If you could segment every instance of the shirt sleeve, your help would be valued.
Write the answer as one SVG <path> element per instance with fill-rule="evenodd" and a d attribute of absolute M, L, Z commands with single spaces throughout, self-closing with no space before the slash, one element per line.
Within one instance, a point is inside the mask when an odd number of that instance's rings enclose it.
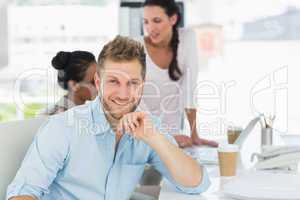
<path fill-rule="evenodd" d="M 25 195 L 32 196 L 38 199 L 40 199 L 44 194 L 49 193 L 49 187 L 56 177 L 59 170 L 61 170 L 63 167 L 69 151 L 69 141 L 65 135 L 62 130 L 64 130 L 62 125 L 61 120 L 49 119 L 39 130 L 32 143 L 14 179 L 7 189 L 6 199 L 12 198 L 12 197 Z"/>
<path fill-rule="evenodd" d="M 183 75 L 183 87 L 184 107 L 187 108 L 196 108 L 197 106 L 196 101 L 197 103 L 197 95 L 196 97 L 197 89 L 198 78 L 200 70 L 200 69 L 204 68 L 206 64 L 205 64 L 203 59 L 201 59 L 198 46 L 197 45 L 197 41 L 196 32 L 192 29 L 184 29 L 182 33 L 183 34 L 181 38 L 181 46 L 182 50 L 180 52 L 184 55 L 182 56 L 181 57 L 182 61 L 180 62 L 183 66 L 182 65 Z"/>
<path fill-rule="evenodd" d="M 200 184 L 198 186 L 194 187 L 185 187 L 177 183 L 172 177 L 167 168 L 164 164 L 159 157 L 159 156 L 153 149 L 150 156 L 149 164 L 153 165 L 155 168 L 174 185 L 179 192 L 181 192 L 189 194 L 198 194 L 206 191 L 209 187 L 211 183 L 210 182 L 208 174 L 206 169 L 202 166 L 202 180 Z M 168 140 L 177 146 L 177 145 L 174 138 L 173 137 L 169 135 L 165 135 L 165 138 L 166 136 Z"/>

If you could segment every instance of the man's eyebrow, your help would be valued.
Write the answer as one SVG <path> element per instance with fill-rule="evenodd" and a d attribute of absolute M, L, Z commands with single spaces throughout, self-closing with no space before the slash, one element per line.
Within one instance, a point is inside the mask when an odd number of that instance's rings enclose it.
<path fill-rule="evenodd" d="M 134 79 L 130 79 L 133 81 L 142 81 L 138 78 L 132 78 Z"/>
<path fill-rule="evenodd" d="M 112 75 L 107 75 L 107 78 L 118 78 Z"/>

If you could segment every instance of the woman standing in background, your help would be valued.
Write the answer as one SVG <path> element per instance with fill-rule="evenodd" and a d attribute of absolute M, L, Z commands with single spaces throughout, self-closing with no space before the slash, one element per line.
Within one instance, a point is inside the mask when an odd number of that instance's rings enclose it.
<path fill-rule="evenodd" d="M 46 115 L 51 115 L 63 112 L 74 106 L 84 104 L 87 100 L 91 100 L 95 98 L 96 94 L 96 90 L 94 84 L 94 75 L 96 71 L 96 61 L 95 57 L 92 53 L 85 51 L 80 51 L 68 52 L 60 51 L 52 60 L 52 65 L 58 72 L 58 83 L 60 87 L 67 91 L 67 94 L 62 97 L 56 104 L 46 109 L 40 113 Z"/>
<path fill-rule="evenodd" d="M 196 105 L 194 101 L 194 91 L 196 88 L 199 66 L 198 58 L 196 37 L 194 31 L 190 29 L 177 29 L 180 23 L 181 17 L 178 7 L 174 0 L 146 0 L 144 4 L 144 28 L 146 35 L 142 40 L 146 50 L 147 58 L 147 68 L 146 81 L 142 103 L 152 113 L 161 117 L 163 127 L 165 127 L 167 132 L 173 134 L 180 147 L 188 147 L 194 145 L 206 145 L 214 147 L 219 146 L 216 142 L 204 139 L 199 137 L 196 127 Z M 182 125 L 184 113 L 186 114 L 190 126 L 191 136 L 182 135 Z"/>

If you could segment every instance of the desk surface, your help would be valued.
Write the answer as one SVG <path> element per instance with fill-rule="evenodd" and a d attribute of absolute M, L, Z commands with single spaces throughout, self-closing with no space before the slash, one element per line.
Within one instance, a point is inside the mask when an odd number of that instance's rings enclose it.
<path fill-rule="evenodd" d="M 170 200 L 174 199 L 179 200 L 232 200 L 234 198 L 226 197 L 220 192 L 224 184 L 230 180 L 225 178 L 220 178 L 219 174 L 219 170 L 218 166 L 208 166 L 207 168 L 210 178 L 211 182 L 211 186 L 207 191 L 200 195 L 189 195 L 181 193 L 176 192 L 174 188 L 168 181 L 164 181 L 160 191 L 159 200 Z M 259 138 L 260 134 L 251 134 L 248 138 L 241 152 L 240 163 L 240 169 L 238 169 L 240 172 L 251 168 L 251 164 L 250 159 L 252 153 L 257 152 L 258 149 L 260 149 L 260 143 L 255 141 L 259 141 L 258 136 Z M 283 143 L 282 142 L 278 135 L 276 138 L 274 137 L 275 144 L 279 145 Z M 300 165 L 298 170 L 300 173 Z"/>
<path fill-rule="evenodd" d="M 228 181 L 230 179 L 224 179 L 219 177 L 218 169 L 218 165 L 213 167 L 209 167 L 207 168 L 208 170 L 211 182 L 212 183 L 208 191 L 200 195 L 189 195 L 181 193 L 176 192 L 174 188 L 169 182 L 165 181 L 164 182 L 162 186 L 159 198 L 159 200 L 169 200 L 173 199 L 180 200 L 232 200 L 232 198 L 230 198 L 226 197 L 219 192 L 222 187 L 222 185 Z"/>
<path fill-rule="evenodd" d="M 211 166 L 206 168 L 209 174 L 211 182 L 211 185 L 209 189 L 205 192 L 199 195 L 189 195 L 177 192 L 174 187 L 167 181 L 165 179 L 162 185 L 159 197 L 159 200 L 169 200 L 173 199 L 180 200 L 233 200 L 233 198 L 231 198 L 222 194 L 222 187 L 227 183 L 233 179 L 229 178 L 223 178 L 219 176 L 219 167 L 217 166 Z M 245 171 L 247 173 L 250 172 L 250 171 L 243 168 L 238 169 L 238 174 L 242 175 Z M 300 184 L 299 179 L 297 176 L 297 188 L 300 188 L 298 187 Z M 285 181 L 275 181 L 277 184 L 280 183 L 287 182 Z M 300 172 L 300 166 L 298 166 L 298 172 Z M 262 178 L 265 180 L 269 180 L 271 179 Z M 281 188 L 283 186 L 281 185 L 277 187 Z M 298 189 L 297 190 L 297 194 L 298 194 Z M 299 194 L 298 197 L 297 199 L 299 199 Z M 271 180 L 274 181 L 273 179 Z M 290 180 L 292 179 L 287 179 Z"/>

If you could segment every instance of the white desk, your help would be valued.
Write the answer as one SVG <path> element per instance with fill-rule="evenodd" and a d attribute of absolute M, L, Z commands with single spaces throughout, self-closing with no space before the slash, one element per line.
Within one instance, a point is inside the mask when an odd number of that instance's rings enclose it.
<path fill-rule="evenodd" d="M 181 193 L 175 190 L 174 186 L 173 186 L 166 180 L 164 180 L 161 189 L 159 197 L 159 200 L 174 200 L 172 199 L 181 200 L 233 200 L 233 198 L 231 198 L 222 194 L 222 187 L 232 179 L 228 178 L 221 178 L 219 175 L 219 166 L 207 165 L 206 164 L 206 168 L 209 174 L 210 179 L 211 181 L 211 185 L 209 189 L 205 192 L 199 195 L 189 195 Z M 253 170 L 250 170 L 251 166 L 247 163 L 246 164 L 247 167 L 245 169 L 245 165 L 241 164 L 244 162 L 238 162 L 238 173 L 237 171 L 238 176 L 246 174 L 249 174 Z M 282 185 L 277 183 L 282 183 L 287 181 L 280 181 L 282 180 L 274 182 L 281 188 L 286 188 L 283 186 L 279 186 Z M 297 182 L 296 184 L 298 189 L 300 186 L 299 179 L 297 176 Z M 267 178 L 264 176 L 260 176 L 259 174 L 259 177 L 264 177 L 263 180 L 270 180 L 269 177 Z M 300 164 L 298 167 L 298 172 L 300 172 Z M 253 178 L 252 174 L 249 175 Z M 300 200 L 300 197 L 296 198 Z M 254 180 L 258 180 L 260 178 L 256 179 Z M 261 182 L 262 180 L 258 181 Z M 239 160 L 242 161 L 242 159 Z M 275 173 L 274 176 L 276 176 Z"/>
<path fill-rule="evenodd" d="M 174 200 L 172 199 L 179 200 L 233 200 L 233 198 L 225 197 L 222 193 L 222 186 L 231 180 L 229 179 L 220 178 L 219 174 L 219 170 L 218 166 L 206 166 L 211 180 L 211 185 L 209 189 L 205 192 L 200 195 L 189 195 L 177 192 L 173 186 L 166 180 L 164 180 L 160 191 L 159 200 Z M 238 173 L 244 172 L 245 168 L 248 169 L 252 168 L 253 164 L 250 161 L 251 154 L 255 152 L 259 152 L 260 146 L 260 142 L 258 142 L 260 137 L 260 130 L 256 130 L 256 133 L 250 134 L 247 139 L 242 148 L 240 154 L 241 154 L 240 161 L 241 161 L 239 166 Z M 279 134 L 275 134 L 273 139 L 275 145 L 280 145 L 284 144 Z M 300 164 L 298 170 L 300 173 Z"/>
<path fill-rule="evenodd" d="M 261 199 L 300 200 L 299 187 L 300 189 L 300 174 L 290 173 L 279 173 L 275 171 L 271 172 L 250 170 L 243 170 L 239 172 L 237 177 L 228 179 L 224 178 L 219 178 L 217 171 L 213 168 L 208 169 L 211 179 L 212 184 L 209 190 L 200 195 L 188 195 L 176 192 L 173 186 L 166 182 L 163 184 L 160 195 L 159 200 L 174 200 L 172 199 L 180 200 L 232 200 L 235 198 L 231 198 L 222 194 L 223 187 L 230 196 L 234 196 L 238 199 Z"/>
<path fill-rule="evenodd" d="M 231 200 L 231 198 L 226 198 L 219 192 L 222 185 L 228 181 L 228 178 L 227 180 L 219 177 L 219 166 L 217 165 L 207 165 L 205 166 L 209 174 L 211 185 L 209 189 L 205 192 L 200 195 L 189 195 L 181 193 L 175 190 L 174 186 L 173 186 L 166 180 L 164 180 L 161 189 L 159 197 L 159 200 L 174 200 L 172 199 L 181 200 Z M 210 151 L 209 156 L 214 158 L 214 154 Z M 239 166 L 239 168 L 243 168 L 241 162 L 243 161 L 240 161 Z M 220 143 L 224 143 L 224 141 L 219 141 Z M 195 147 L 201 149 L 203 148 Z"/>
<path fill-rule="evenodd" d="M 200 195 L 189 195 L 181 193 L 176 192 L 174 188 L 169 182 L 165 181 L 164 182 L 162 186 L 159 198 L 159 200 L 174 200 L 172 199 L 181 200 L 232 200 L 232 198 L 225 197 L 219 192 L 222 187 L 222 185 L 228 181 L 228 180 L 221 178 L 219 178 L 218 166 L 214 166 L 216 167 L 208 167 L 207 170 L 208 170 L 211 182 L 212 183 L 208 191 L 205 192 Z"/>
<path fill-rule="evenodd" d="M 218 166 L 206 166 L 209 174 L 210 178 L 212 184 L 208 190 L 200 195 L 189 195 L 177 192 L 174 187 L 169 184 L 166 180 L 164 181 L 160 191 L 159 200 L 174 200 L 172 199 L 181 200 L 233 200 L 229 197 L 224 197 L 221 192 L 222 187 L 229 179 L 220 178 L 218 169 L 219 170 Z M 247 170 L 253 165 L 250 161 L 251 154 L 255 152 L 259 152 L 260 148 L 260 129 L 254 129 L 252 133 L 248 137 L 243 146 L 240 153 L 241 154 L 240 161 L 240 165 L 242 162 L 244 166 L 238 166 L 240 167 L 239 171 L 241 171 L 241 168 L 246 167 Z M 279 134 L 274 134 L 274 144 L 279 145 L 283 144 Z M 221 143 L 226 143 L 226 139 L 218 142 Z"/>

